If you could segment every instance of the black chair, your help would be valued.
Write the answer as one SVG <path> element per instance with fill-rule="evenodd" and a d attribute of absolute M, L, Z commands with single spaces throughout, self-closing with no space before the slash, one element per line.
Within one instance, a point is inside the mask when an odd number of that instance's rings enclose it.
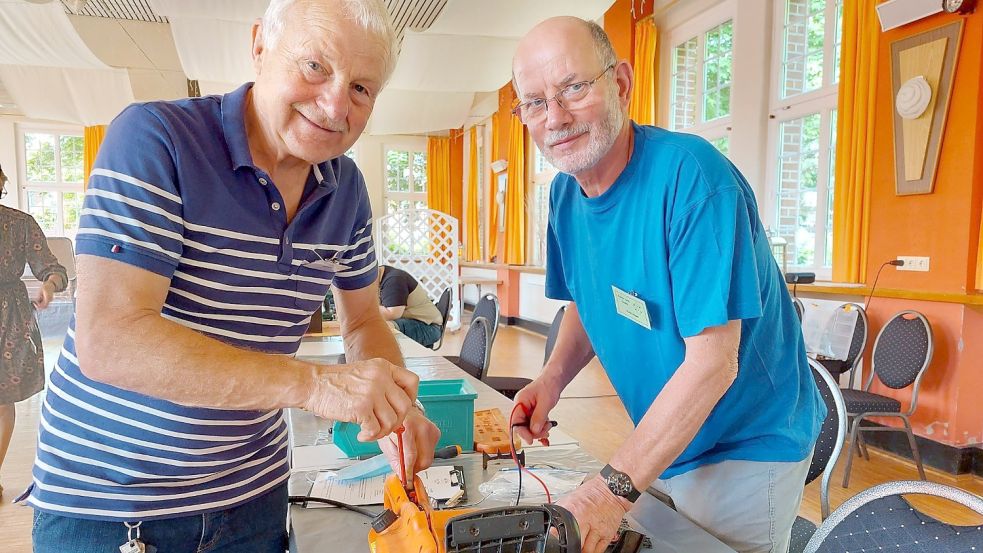
<path fill-rule="evenodd" d="M 872 352 L 872 369 L 862 391 L 849 389 L 842 390 L 848 414 L 852 419 L 851 431 L 847 449 L 847 461 L 842 486 L 848 487 L 853 457 L 853 449 L 859 444 L 858 439 L 861 432 L 888 431 L 905 431 L 921 479 L 925 481 L 925 474 L 917 444 L 914 438 L 909 419 L 916 409 L 920 382 L 933 356 L 933 335 L 930 323 L 917 311 L 905 310 L 894 315 L 879 333 Z M 910 407 L 906 412 L 901 412 L 901 402 L 896 399 L 869 392 L 875 376 L 885 385 L 893 389 L 902 389 L 913 385 Z M 868 417 L 895 417 L 901 419 L 904 429 L 889 426 L 861 427 L 861 422 Z"/>
<path fill-rule="evenodd" d="M 555 315 L 550 327 L 546 340 L 545 348 L 544 365 L 548 361 L 554 347 L 559 331 L 560 326 L 566 311 L 567 307 L 566 305 L 560 307 Z"/>
<path fill-rule="evenodd" d="M 454 362 L 463 370 L 477 379 L 482 380 L 486 373 L 490 362 L 490 352 L 491 332 L 487 320 L 482 317 L 475 317 L 471 322 L 463 341 L 460 354 Z"/>
<path fill-rule="evenodd" d="M 861 366 L 863 361 L 862 356 L 867 344 L 869 323 L 865 309 L 858 304 L 849 303 L 841 305 L 838 309 L 845 310 L 857 310 L 857 319 L 847 358 L 843 360 L 826 359 L 819 362 L 837 379 L 841 374 L 851 371 L 850 375 L 849 388 L 854 388 L 855 375 L 862 371 Z"/>
<path fill-rule="evenodd" d="M 431 345 L 432 350 L 437 350 L 441 347 L 448 320 L 451 301 L 451 289 L 447 288 L 443 292 L 435 305 L 440 313 L 442 319 L 440 327 L 440 336 L 437 341 Z"/>
<path fill-rule="evenodd" d="M 500 305 L 497 296 L 489 293 L 480 298 L 475 306 L 473 313 L 472 318 L 483 317 L 489 324 L 491 333 L 490 338 L 490 343 L 493 343 L 496 336 L 499 323 Z"/>
<path fill-rule="evenodd" d="M 820 491 L 821 515 L 824 520 L 829 516 L 829 485 L 833 470 L 840 454 L 846 431 L 846 408 L 837 382 L 818 362 L 809 359 L 811 371 L 827 409 L 827 414 L 820 431 L 811 462 L 805 485 L 809 484 L 822 474 Z M 816 525 L 807 519 L 797 516 L 793 523 L 789 553 L 801 553 L 816 530 Z"/>
<path fill-rule="evenodd" d="M 822 523 L 805 547 L 805 553 L 861 552 L 896 551 L 934 553 L 970 553 L 983 550 L 983 526 L 956 526 L 943 523 L 915 509 L 901 495 L 906 494 L 918 494 L 939 497 L 957 503 L 983 516 L 983 498 L 963 490 L 936 483 L 921 481 L 897 481 L 878 485 L 863 491 L 845 502 Z"/>
<path fill-rule="evenodd" d="M 792 298 L 794 308 L 801 324 L 804 314 L 804 310 L 805 310 L 803 302 L 797 297 Z"/>

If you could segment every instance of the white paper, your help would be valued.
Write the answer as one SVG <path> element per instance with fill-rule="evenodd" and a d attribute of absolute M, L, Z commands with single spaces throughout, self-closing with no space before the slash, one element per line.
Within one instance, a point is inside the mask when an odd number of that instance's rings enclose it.
<path fill-rule="evenodd" d="M 356 461 L 348 458 L 335 444 L 318 445 L 293 447 L 292 454 L 291 472 L 302 472 L 326 470 L 335 470 L 352 465 Z"/>
<path fill-rule="evenodd" d="M 331 477 L 329 473 L 318 474 L 318 476 L 311 488 L 310 496 L 342 502 L 351 505 L 361 506 L 382 504 L 386 475 L 360 480 L 339 480 Z M 307 507 L 326 507 L 330 505 L 314 503 L 309 503 Z"/>
<path fill-rule="evenodd" d="M 426 469 L 418 474 L 430 498 L 440 500 L 446 500 L 455 495 L 457 491 L 461 489 L 457 474 L 453 467 L 447 466 L 438 466 Z"/>

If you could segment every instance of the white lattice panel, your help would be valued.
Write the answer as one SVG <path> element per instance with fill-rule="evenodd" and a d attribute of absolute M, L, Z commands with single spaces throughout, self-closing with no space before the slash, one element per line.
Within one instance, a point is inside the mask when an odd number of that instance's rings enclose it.
<path fill-rule="evenodd" d="M 379 218 L 375 224 L 378 263 L 396 267 L 408 272 L 423 286 L 432 300 L 436 302 L 443 290 L 450 287 L 452 299 L 447 327 L 454 330 L 460 327 L 461 311 L 459 276 L 459 257 L 458 220 L 442 212 L 428 209 L 418 210 L 402 210 Z"/>

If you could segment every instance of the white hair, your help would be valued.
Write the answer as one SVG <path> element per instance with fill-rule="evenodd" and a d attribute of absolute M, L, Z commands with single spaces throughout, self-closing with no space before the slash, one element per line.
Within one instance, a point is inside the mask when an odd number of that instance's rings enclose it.
<path fill-rule="evenodd" d="M 353 21 L 361 28 L 373 33 L 378 39 L 384 50 L 385 72 L 386 82 L 395 68 L 397 50 L 396 45 L 396 37 L 390 16 L 384 4 L 379 0 L 333 0 L 339 5 L 344 16 Z M 267 47 L 274 48 L 280 39 L 284 29 L 286 16 L 291 7 L 302 0 L 271 0 L 262 19 L 262 33 Z"/>

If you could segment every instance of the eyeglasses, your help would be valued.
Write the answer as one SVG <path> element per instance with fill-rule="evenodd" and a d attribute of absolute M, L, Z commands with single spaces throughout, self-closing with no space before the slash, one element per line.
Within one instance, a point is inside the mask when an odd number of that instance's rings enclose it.
<path fill-rule="evenodd" d="M 550 100 L 555 101 L 560 108 L 567 109 L 574 107 L 576 103 L 586 98 L 592 89 L 593 84 L 606 74 L 610 70 L 616 66 L 612 63 L 593 79 L 572 83 L 562 88 L 557 94 L 550 98 L 535 98 L 517 105 L 513 108 L 512 113 L 519 117 L 524 124 L 536 121 L 546 116 Z"/>

